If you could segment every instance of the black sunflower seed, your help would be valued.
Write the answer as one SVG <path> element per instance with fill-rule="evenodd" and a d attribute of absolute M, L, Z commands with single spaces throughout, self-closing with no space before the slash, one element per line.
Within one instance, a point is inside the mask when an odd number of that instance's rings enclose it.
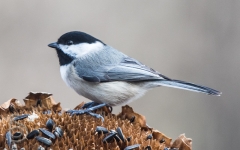
<path fill-rule="evenodd" d="M 130 123 L 133 123 L 135 120 L 135 116 L 134 116 L 130 119 Z"/>
<path fill-rule="evenodd" d="M 17 145 L 14 143 L 12 146 L 11 150 L 17 150 Z"/>
<path fill-rule="evenodd" d="M 105 134 L 109 132 L 106 128 L 101 126 L 97 126 L 96 128 L 96 132 L 98 132 L 100 134 L 101 133 Z"/>
<path fill-rule="evenodd" d="M 10 112 L 13 113 L 14 113 L 15 109 L 13 104 L 10 104 L 9 109 Z"/>
<path fill-rule="evenodd" d="M 42 128 L 39 128 L 40 131 L 45 135 L 50 138 L 55 139 L 55 135 L 53 133 L 46 130 Z"/>
<path fill-rule="evenodd" d="M 151 145 L 150 147 L 149 145 L 145 147 L 145 150 L 152 150 Z"/>
<path fill-rule="evenodd" d="M 15 132 L 12 136 L 13 141 L 14 140 L 18 140 L 23 138 L 23 136 L 21 132 Z"/>
<path fill-rule="evenodd" d="M 110 130 L 110 133 L 118 133 L 114 130 Z"/>
<path fill-rule="evenodd" d="M 40 136 L 36 136 L 35 139 L 40 142 L 46 145 L 47 146 L 51 146 L 52 145 L 52 141 L 46 138 Z"/>
<path fill-rule="evenodd" d="M 165 141 L 165 139 L 163 137 L 160 141 L 160 143 L 164 143 Z"/>
<path fill-rule="evenodd" d="M 106 136 L 103 140 L 103 142 L 110 142 L 114 137 L 117 133 L 118 132 L 111 132 L 110 134 Z"/>
<path fill-rule="evenodd" d="M 24 114 L 24 115 L 17 116 L 13 118 L 13 121 L 16 121 L 24 119 L 28 117 L 29 115 L 28 114 Z"/>
<path fill-rule="evenodd" d="M 116 130 L 118 135 L 123 142 L 125 142 L 125 137 L 120 127 L 116 127 L 118 128 Z"/>
<path fill-rule="evenodd" d="M 36 105 L 36 106 L 40 106 L 41 108 L 42 104 L 42 100 L 40 99 L 38 99 Z"/>
<path fill-rule="evenodd" d="M 131 141 L 131 137 L 127 137 L 127 141 L 130 142 Z"/>
<path fill-rule="evenodd" d="M 39 131 L 38 130 L 34 130 L 32 131 L 27 135 L 27 139 L 33 139 L 34 137 L 39 135 Z"/>
<path fill-rule="evenodd" d="M 45 148 L 40 145 L 39 146 L 37 150 L 45 150 Z"/>
<path fill-rule="evenodd" d="M 12 132 L 8 131 L 5 136 L 7 141 L 6 141 L 9 147 L 10 148 L 12 141 L 11 137 L 11 133 Z"/>
<path fill-rule="evenodd" d="M 113 109 L 111 106 L 107 106 L 110 112 L 111 114 Z"/>
<path fill-rule="evenodd" d="M 52 119 L 48 119 L 46 123 L 46 127 L 51 131 L 52 131 L 54 124 L 55 124 L 53 120 Z"/>
<path fill-rule="evenodd" d="M 123 150 L 132 150 L 139 147 L 140 145 L 141 144 L 136 144 L 134 145 L 128 146 Z"/>
<path fill-rule="evenodd" d="M 152 139 L 153 138 L 152 134 L 150 134 L 146 137 L 147 141 L 148 139 Z"/>
<path fill-rule="evenodd" d="M 120 142 L 121 139 L 120 138 L 117 134 L 114 136 L 114 139 L 118 142 Z"/>
<path fill-rule="evenodd" d="M 55 127 L 55 129 L 54 134 L 58 137 L 62 137 L 63 136 L 63 132 L 61 128 L 59 127 Z"/>
<path fill-rule="evenodd" d="M 60 138 L 61 137 L 57 131 L 55 131 L 53 132 L 56 137 Z"/>

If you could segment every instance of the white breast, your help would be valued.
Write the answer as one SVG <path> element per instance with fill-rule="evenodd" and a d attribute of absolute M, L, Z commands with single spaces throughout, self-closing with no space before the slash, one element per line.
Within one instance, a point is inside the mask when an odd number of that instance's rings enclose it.
<path fill-rule="evenodd" d="M 100 103 L 105 103 L 112 106 L 117 105 L 122 105 L 136 99 L 144 94 L 147 90 L 148 89 L 142 88 L 144 84 L 134 84 L 126 82 L 120 81 L 110 82 L 98 83 L 88 82 L 80 78 L 75 74 L 75 70 L 70 66 L 72 65 L 65 65 L 60 67 L 60 71 L 61 75 L 62 78 L 67 85 L 72 88 L 79 94 L 93 101 Z"/>
<path fill-rule="evenodd" d="M 60 69 L 60 73 L 62 78 L 67 85 L 70 86 L 69 79 L 68 78 L 68 74 L 70 71 L 70 65 L 69 64 L 67 65 L 61 66 Z"/>

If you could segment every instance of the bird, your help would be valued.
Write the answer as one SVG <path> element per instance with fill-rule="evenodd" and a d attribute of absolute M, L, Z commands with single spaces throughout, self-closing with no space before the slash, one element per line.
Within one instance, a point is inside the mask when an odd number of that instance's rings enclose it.
<path fill-rule="evenodd" d="M 145 65 L 135 59 L 130 57 L 114 48 L 106 44 L 102 41 L 84 32 L 78 31 L 72 31 L 64 34 L 58 38 L 57 42 L 50 43 L 48 46 L 55 49 L 59 60 L 61 77 L 66 84 L 73 89 L 80 95 L 87 98 L 96 103 L 111 106 L 123 105 L 135 100 L 144 95 L 147 91 L 156 87 L 164 86 L 181 89 L 213 95 L 220 96 L 221 92 L 205 86 L 179 80 L 172 79 Z"/>

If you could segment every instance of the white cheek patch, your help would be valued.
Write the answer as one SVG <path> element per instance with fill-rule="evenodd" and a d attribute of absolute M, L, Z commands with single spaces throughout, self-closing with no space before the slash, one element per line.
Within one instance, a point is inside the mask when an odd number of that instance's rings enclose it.
<path fill-rule="evenodd" d="M 81 57 L 90 53 L 99 51 L 100 50 L 104 48 L 104 45 L 100 42 L 97 41 L 97 42 L 89 44 L 90 43 L 84 43 L 73 45 L 69 45 L 71 46 L 59 44 L 59 46 L 63 52 L 70 55 L 74 57 Z"/>

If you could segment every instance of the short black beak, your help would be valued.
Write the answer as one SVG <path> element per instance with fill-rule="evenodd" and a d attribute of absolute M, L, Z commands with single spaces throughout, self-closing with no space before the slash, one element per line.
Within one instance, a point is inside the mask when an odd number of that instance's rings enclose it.
<path fill-rule="evenodd" d="M 54 43 L 50 43 L 48 46 L 52 48 L 60 49 L 58 44 L 55 42 Z"/>

